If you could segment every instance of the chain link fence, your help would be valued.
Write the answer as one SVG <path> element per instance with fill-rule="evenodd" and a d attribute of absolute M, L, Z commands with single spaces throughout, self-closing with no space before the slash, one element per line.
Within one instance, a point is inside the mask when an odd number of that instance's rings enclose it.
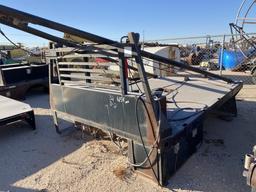
<path fill-rule="evenodd" d="M 256 41 L 254 44 L 254 41 L 256 34 L 244 34 L 244 36 L 236 34 L 237 35 L 226 35 L 206 36 L 194 37 L 182 38 L 164 39 L 158 40 L 146 41 L 145 45 L 166 46 L 173 46 L 179 48 L 179 60 L 189 65 L 203 69 L 219 75 L 228 77 L 236 81 L 242 81 L 246 84 L 256 84 Z"/>
<path fill-rule="evenodd" d="M 211 35 L 193 37 L 181 38 L 165 39 L 146 41 L 144 43 L 143 49 L 150 52 L 164 56 L 166 56 L 177 61 L 180 61 L 192 66 L 200 68 L 222 76 L 225 76 L 237 81 L 242 81 L 246 84 L 256 84 L 256 34 L 249 34 L 221 35 L 209 36 Z M 1 42 L 0 48 L 1 50 L 1 56 L 2 62 L 10 53 L 9 57 L 15 59 L 5 59 L 5 63 L 14 62 L 27 59 L 31 62 L 44 62 L 44 53 L 48 48 L 48 44 L 44 43 L 16 44 L 23 49 L 18 49 L 13 45 L 8 42 Z M 167 76 L 172 75 L 173 72 L 180 71 L 173 68 L 166 70 L 162 70 L 162 68 L 166 68 L 166 66 L 149 61 L 144 61 L 146 68 L 150 73 Z M 159 49 L 159 47 L 169 47 L 169 54 L 167 55 L 162 53 L 165 48 Z M 12 50 L 10 52 L 2 50 Z"/>

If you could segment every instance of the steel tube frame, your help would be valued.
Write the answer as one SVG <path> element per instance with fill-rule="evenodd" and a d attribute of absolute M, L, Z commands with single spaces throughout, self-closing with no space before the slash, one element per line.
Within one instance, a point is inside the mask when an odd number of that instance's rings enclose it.
<path fill-rule="evenodd" d="M 135 62 L 136 61 L 139 74 L 140 78 L 142 81 L 143 88 L 145 93 L 147 105 L 151 126 L 152 126 L 154 131 L 159 131 L 157 130 L 156 130 L 158 125 L 157 122 L 156 115 L 156 111 L 154 108 L 153 102 L 153 98 L 151 92 L 151 91 L 148 80 L 146 75 L 145 70 L 143 63 L 143 61 L 141 55 L 140 47 L 138 46 L 139 42 L 139 34 L 133 33 L 129 33 L 128 36 L 128 38 L 130 42 L 133 46 L 137 55 L 135 58 Z M 151 133 L 154 135 L 154 138 L 157 133 L 153 132 L 155 133 Z M 154 139 L 150 139 L 154 141 L 151 143 L 155 142 Z"/>
<path fill-rule="evenodd" d="M 58 37 L 53 36 L 28 26 L 28 23 L 39 25 L 52 29 L 73 35 L 78 36 L 92 42 L 100 44 L 105 44 L 114 46 L 114 47 L 123 49 L 124 48 L 122 44 L 112 40 L 96 35 L 68 26 L 52 21 L 20 11 L 1 5 L 0 6 L 0 18 L 1 16 L 0 22 L 4 24 L 26 32 L 57 42 L 62 41 L 62 44 L 70 46 L 70 42 L 65 40 Z M 193 71 L 197 73 L 200 73 L 206 76 L 222 80 L 228 83 L 233 83 L 232 79 L 227 78 L 190 66 L 183 63 L 174 61 L 145 51 L 141 51 L 141 56 L 146 57 L 150 59 L 156 60 L 163 63 L 188 70 Z M 18 24 L 14 24 L 14 19 L 18 20 Z"/>

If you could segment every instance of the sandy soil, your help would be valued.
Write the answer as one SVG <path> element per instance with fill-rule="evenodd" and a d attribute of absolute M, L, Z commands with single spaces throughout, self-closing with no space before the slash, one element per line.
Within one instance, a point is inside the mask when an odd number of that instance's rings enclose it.
<path fill-rule="evenodd" d="M 240 192 L 249 191 L 249 187 L 246 186 L 245 180 L 242 176 L 244 154 L 250 152 L 256 140 L 256 133 L 255 129 L 256 119 L 256 87 L 248 84 L 240 93 L 237 98 L 238 112 L 238 117 L 229 122 L 218 119 L 214 117 L 209 117 L 205 123 L 205 130 L 204 141 L 199 151 L 190 158 L 175 175 L 171 178 L 167 187 L 162 188 L 134 173 L 128 167 L 127 158 L 119 154 L 117 150 L 110 141 L 96 140 L 90 136 L 82 135 L 80 131 L 73 128 L 72 125 L 66 122 L 61 122 L 61 126 L 67 129 L 62 136 L 55 133 L 52 119 L 50 115 L 47 95 L 35 94 L 29 96 L 25 102 L 31 104 L 35 110 L 36 116 L 37 130 L 33 131 L 25 124 L 15 124 L 0 128 L 0 191 L 19 191 L 23 192 L 42 191 L 59 191 L 63 192 L 68 191 L 140 191 L 154 192 L 163 191 L 179 191 Z"/>

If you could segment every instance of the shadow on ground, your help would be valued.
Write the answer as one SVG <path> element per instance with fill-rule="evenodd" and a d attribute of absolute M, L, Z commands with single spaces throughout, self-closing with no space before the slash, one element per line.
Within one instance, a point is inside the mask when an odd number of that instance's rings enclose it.
<path fill-rule="evenodd" d="M 142 183 L 136 183 L 144 180 L 134 181 L 135 187 L 133 183 L 118 185 L 120 187 L 124 185 L 130 189 L 132 185 L 134 189 L 141 189 L 139 191 L 175 191 L 233 192 L 250 191 L 246 184 L 245 180 L 242 176 L 244 155 L 252 150 L 252 146 L 256 144 L 256 120 L 255 116 L 256 112 L 256 98 L 255 101 L 244 101 L 246 100 L 237 101 L 238 112 L 238 116 L 231 121 L 227 122 L 211 116 L 206 120 L 205 125 L 204 142 L 198 150 L 178 171 L 169 181 L 168 186 L 160 190 L 159 188 L 153 188 L 150 182 L 146 183 L 147 190 L 138 187 Z M 18 181 L 25 179 L 59 160 L 80 148 L 84 142 L 81 138 L 80 132 L 71 128 L 63 135 L 57 135 L 54 128 L 52 118 L 47 114 L 36 114 L 37 131 L 32 131 L 28 125 L 24 123 L 15 124 L 0 128 L 0 191 L 24 191 L 28 192 L 37 191 L 32 189 L 20 188 L 14 185 Z M 35 94 L 37 95 L 28 96 L 26 102 L 30 104 L 35 108 L 49 109 L 48 94 Z M 104 185 L 104 189 L 111 191 L 117 191 L 121 189 L 107 188 L 103 180 L 107 181 L 101 174 L 94 176 L 95 181 L 101 181 Z M 61 122 L 61 127 L 69 127 L 70 125 L 65 122 Z M 87 181 L 95 184 L 90 177 Z M 112 183 L 119 182 L 119 180 L 111 181 L 107 182 Z M 98 170 L 100 174 L 103 170 Z M 41 192 L 46 191 L 42 188 Z"/>
<path fill-rule="evenodd" d="M 230 192 L 250 191 L 249 187 L 246 185 L 246 181 L 244 177 L 242 177 L 243 165 L 243 159 L 245 154 L 251 152 L 252 147 L 256 144 L 256 117 L 256 101 L 237 101 L 238 111 L 238 116 L 229 122 L 218 119 L 215 117 L 211 116 L 206 120 L 205 125 L 204 141 L 198 152 L 191 157 L 171 179 L 167 188 L 171 189 L 174 191 L 178 191 L 177 189 L 192 191 L 223 192 L 221 191 Z"/>
<path fill-rule="evenodd" d="M 80 131 L 74 129 L 71 124 L 65 122 L 61 122 L 61 126 L 70 128 L 62 135 L 58 135 L 55 131 L 52 119 L 47 113 L 46 115 L 42 114 L 38 115 L 36 113 L 36 120 L 37 128 L 34 132 L 26 123 L 21 122 L 1 127 L 0 130 L 0 152 L 1 156 L 0 161 L 0 191 L 36 191 L 31 189 L 23 189 L 15 187 L 13 184 L 18 181 L 24 179 L 29 176 L 57 161 L 81 147 L 84 141 L 81 137 Z M 31 104 L 33 106 L 31 107 L 49 109 L 48 96 L 49 95 L 40 93 L 41 94 L 28 95 L 26 100 L 24 102 Z M 38 101 L 42 101 L 39 104 Z"/>

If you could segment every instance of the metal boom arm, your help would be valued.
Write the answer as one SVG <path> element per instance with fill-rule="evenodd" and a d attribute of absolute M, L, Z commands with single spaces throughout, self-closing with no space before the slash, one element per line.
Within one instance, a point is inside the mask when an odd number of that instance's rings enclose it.
<path fill-rule="evenodd" d="M 65 33 L 66 33 L 83 38 L 95 43 L 102 44 L 110 45 L 120 49 L 124 49 L 124 47 L 121 43 L 87 32 L 71 27 L 52 21 L 20 11 L 1 5 L 0 6 L 0 23 L 2 23 L 9 26 L 29 33 L 49 40 L 60 43 L 67 46 L 74 46 L 74 43 L 70 42 L 66 40 L 49 34 L 33 28 L 28 26 L 29 23 L 39 25 Z M 161 62 L 166 64 L 171 65 L 185 69 L 191 71 L 205 75 L 206 77 L 210 77 L 222 80 L 229 83 L 233 82 L 231 79 L 227 78 L 190 66 L 183 63 L 171 60 L 151 53 L 141 50 L 141 56 Z"/>

